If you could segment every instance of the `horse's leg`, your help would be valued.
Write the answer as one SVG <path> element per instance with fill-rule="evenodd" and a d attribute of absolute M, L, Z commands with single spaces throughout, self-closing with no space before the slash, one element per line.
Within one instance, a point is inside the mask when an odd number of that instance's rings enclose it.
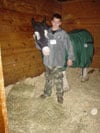
<path fill-rule="evenodd" d="M 88 80 L 89 79 L 88 74 L 87 68 L 82 68 L 82 74 L 81 81 L 84 82 Z"/>
<path fill-rule="evenodd" d="M 70 88 L 68 83 L 66 75 L 66 71 L 63 71 L 63 88 L 64 92 L 69 91 Z"/>

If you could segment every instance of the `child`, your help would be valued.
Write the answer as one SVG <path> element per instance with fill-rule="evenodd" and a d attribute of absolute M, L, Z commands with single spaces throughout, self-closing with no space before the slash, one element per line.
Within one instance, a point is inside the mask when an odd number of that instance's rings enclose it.
<path fill-rule="evenodd" d="M 48 46 L 50 50 L 49 54 L 48 55 L 44 55 L 43 58 L 44 65 L 46 66 L 46 74 L 45 72 L 46 81 L 44 89 L 44 93 L 41 96 L 41 98 L 45 98 L 49 96 L 51 96 L 52 91 L 52 87 L 55 82 L 57 94 L 57 101 L 62 104 L 63 102 L 63 96 L 64 92 L 63 87 L 63 67 L 65 63 L 65 60 L 66 50 L 68 54 L 68 58 L 67 65 L 70 66 L 71 66 L 74 58 L 73 49 L 71 43 L 71 42 L 67 33 L 60 27 L 62 22 L 60 21 L 62 20 L 61 15 L 56 13 L 56 14 L 53 15 L 51 22 L 52 25 L 50 29 L 49 27 L 48 34 Z"/>

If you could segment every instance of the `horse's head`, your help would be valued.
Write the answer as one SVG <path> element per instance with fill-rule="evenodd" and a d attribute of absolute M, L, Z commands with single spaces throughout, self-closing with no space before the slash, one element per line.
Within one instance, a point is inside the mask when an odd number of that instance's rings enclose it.
<path fill-rule="evenodd" d="M 36 42 L 39 46 L 41 49 L 46 46 L 47 46 L 47 42 L 48 36 L 47 38 L 48 28 L 49 28 L 47 24 L 46 23 L 46 18 L 44 18 L 42 22 L 37 22 L 33 19 L 35 18 L 32 18 L 32 25 L 34 29 L 34 34 Z"/>

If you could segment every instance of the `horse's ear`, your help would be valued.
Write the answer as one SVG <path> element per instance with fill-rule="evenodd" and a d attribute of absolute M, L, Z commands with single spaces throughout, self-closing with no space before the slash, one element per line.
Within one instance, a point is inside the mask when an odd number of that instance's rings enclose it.
<path fill-rule="evenodd" d="M 46 16 L 45 16 L 42 21 L 42 23 L 44 23 L 45 25 L 46 21 Z"/>
<path fill-rule="evenodd" d="M 35 26 L 36 24 L 35 20 L 34 19 L 33 17 L 32 20 L 32 25 Z"/>

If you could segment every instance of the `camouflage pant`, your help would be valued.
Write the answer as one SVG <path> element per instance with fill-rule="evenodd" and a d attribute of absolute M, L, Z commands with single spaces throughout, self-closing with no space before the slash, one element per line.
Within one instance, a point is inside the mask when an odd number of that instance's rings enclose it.
<path fill-rule="evenodd" d="M 50 96 L 52 92 L 52 88 L 55 83 L 56 86 L 57 96 L 63 96 L 63 91 L 64 93 L 63 88 L 63 72 L 61 68 L 55 67 L 50 68 L 46 67 L 46 71 L 45 75 L 46 81 L 44 90 L 44 94 Z"/>

